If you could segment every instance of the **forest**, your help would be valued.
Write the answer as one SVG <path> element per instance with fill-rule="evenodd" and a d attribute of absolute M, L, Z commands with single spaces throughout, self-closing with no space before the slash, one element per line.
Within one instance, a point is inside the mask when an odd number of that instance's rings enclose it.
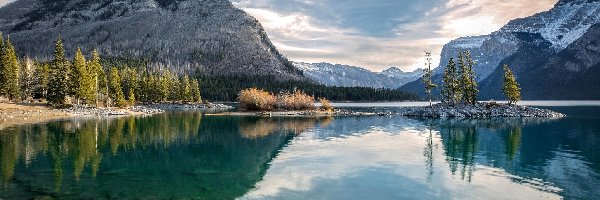
<path fill-rule="evenodd" d="M 204 98 L 211 101 L 232 102 L 237 101 L 239 92 L 248 88 L 259 87 L 273 93 L 291 92 L 299 89 L 313 96 L 323 97 L 335 101 L 392 101 L 415 100 L 418 96 L 396 90 L 359 87 L 330 87 L 317 84 L 307 79 L 295 80 L 282 80 L 271 75 L 258 76 L 254 75 L 207 75 L 199 71 L 188 72 L 172 71 L 167 68 L 153 67 L 147 60 L 132 58 L 118 58 L 112 57 L 102 58 L 97 51 L 89 52 L 87 60 L 84 52 L 79 47 L 72 60 L 67 59 L 62 39 L 59 37 L 54 45 L 53 60 L 34 60 L 25 56 L 19 57 L 8 35 L 5 39 L 0 35 L 0 95 L 14 101 L 40 100 L 45 99 L 50 106 L 60 107 L 74 104 L 99 107 L 106 106 L 124 107 L 138 103 L 201 103 Z"/>

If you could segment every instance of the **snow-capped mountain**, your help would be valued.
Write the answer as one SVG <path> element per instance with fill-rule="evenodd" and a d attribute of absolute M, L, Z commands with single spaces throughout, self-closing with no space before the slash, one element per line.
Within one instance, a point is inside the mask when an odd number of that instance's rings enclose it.
<path fill-rule="evenodd" d="M 361 87 L 384 88 L 390 88 L 395 89 L 409 82 L 419 79 L 422 74 L 422 70 L 418 69 L 412 72 L 404 72 L 396 67 L 392 67 L 379 73 L 358 67 L 346 65 L 325 63 L 311 63 L 295 62 L 294 65 L 303 72 L 306 77 L 318 83 L 330 86 L 337 86 L 352 87 L 356 86 Z"/>
<path fill-rule="evenodd" d="M 5 35 L 9 35 L 18 52 L 42 60 L 50 59 L 53 52 L 53 44 L 59 35 L 63 38 L 68 57 L 72 57 L 78 46 L 88 53 L 97 48 L 104 57 L 115 57 L 119 59 L 136 59 L 148 61 L 155 66 L 167 67 L 179 70 L 199 70 L 209 74 L 226 75 L 230 74 L 259 75 L 276 75 L 281 78 L 302 78 L 301 72 L 294 67 L 285 57 L 281 55 L 271 42 L 259 22 L 245 12 L 236 8 L 227 0 L 55 0 L 18 0 L 0 8 L 0 29 Z"/>
<path fill-rule="evenodd" d="M 600 0 L 560 0 L 552 9 L 528 17 L 512 20 L 499 30 L 488 35 L 459 38 L 450 42 L 444 46 L 441 55 L 440 66 L 434 70 L 434 83 L 441 85 L 441 81 L 443 70 L 451 57 L 456 57 L 459 51 L 470 50 L 474 59 L 477 63 L 474 69 L 477 74 L 477 80 L 480 84 L 480 95 L 482 99 L 503 99 L 499 78 L 502 64 L 507 64 L 513 68 L 523 87 L 523 98 L 528 99 L 552 99 L 561 98 L 586 99 L 590 96 L 568 93 L 572 95 L 561 97 L 536 92 L 545 86 L 533 86 L 540 83 L 535 83 L 530 80 L 549 76 L 555 71 L 548 71 L 543 74 L 530 74 L 541 68 L 559 68 L 564 66 L 551 66 L 550 59 L 559 59 L 567 57 L 555 57 L 567 49 L 573 49 L 573 45 L 585 35 L 596 30 L 592 27 L 600 22 Z M 401 90 L 422 93 L 422 83 L 415 81 L 402 87 Z M 600 55 L 591 53 L 588 60 L 583 64 L 590 68 L 596 64 L 594 60 Z M 571 87 L 574 83 L 564 82 L 565 87 Z M 551 79 L 541 79 L 541 81 L 550 82 L 556 81 Z M 580 45 L 579 48 L 587 48 Z M 572 91 L 578 91 L 575 87 Z M 439 88 L 435 93 L 439 94 Z"/>

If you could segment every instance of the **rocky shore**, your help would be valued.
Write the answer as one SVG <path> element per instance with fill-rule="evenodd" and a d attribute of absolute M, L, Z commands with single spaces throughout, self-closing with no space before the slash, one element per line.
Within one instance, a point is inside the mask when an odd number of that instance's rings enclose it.
<path fill-rule="evenodd" d="M 430 107 L 429 106 L 423 107 L 408 108 L 402 115 L 412 117 L 435 118 L 500 118 L 521 117 L 544 118 L 556 118 L 565 117 L 564 114 L 545 109 L 534 108 L 525 106 L 502 104 L 492 102 L 490 103 L 478 103 L 474 105 L 453 105 L 444 103 L 436 104 Z"/>
<path fill-rule="evenodd" d="M 163 113 L 167 111 L 188 110 L 194 110 L 217 109 L 229 109 L 233 107 L 222 104 L 216 104 L 210 103 L 208 104 L 161 104 L 139 105 L 133 106 L 126 108 L 100 108 L 81 106 L 76 106 L 69 108 L 65 109 L 61 109 L 61 111 L 74 115 L 79 116 L 114 116 L 137 115 L 152 115 L 159 114 Z"/>

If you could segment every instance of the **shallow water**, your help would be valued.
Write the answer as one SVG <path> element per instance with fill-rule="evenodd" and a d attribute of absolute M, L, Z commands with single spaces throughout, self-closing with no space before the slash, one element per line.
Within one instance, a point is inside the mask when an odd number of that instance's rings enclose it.
<path fill-rule="evenodd" d="M 597 153 L 600 143 L 600 106 L 562 106 L 549 108 L 568 114 L 568 118 L 558 119 L 421 120 L 398 117 L 279 118 L 205 116 L 200 113 L 172 113 L 150 117 L 72 120 L 16 127 L 0 131 L 0 167 L 1 176 L 0 199 L 26 199 L 38 197 L 71 198 L 119 198 L 164 199 L 168 198 L 231 199 L 414 199 L 600 199 L 600 157 Z"/>

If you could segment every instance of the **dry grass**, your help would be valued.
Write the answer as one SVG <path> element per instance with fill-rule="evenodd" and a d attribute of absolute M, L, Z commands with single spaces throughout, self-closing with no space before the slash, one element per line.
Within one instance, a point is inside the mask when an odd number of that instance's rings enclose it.
<path fill-rule="evenodd" d="M 334 109 L 334 108 L 331 102 L 328 100 L 324 98 L 319 98 L 320 103 L 321 105 L 321 109 L 324 111 L 328 112 L 332 112 Z"/>
<path fill-rule="evenodd" d="M 286 93 L 278 95 L 274 95 L 264 90 L 255 88 L 251 88 L 240 91 L 238 99 L 242 108 L 247 110 L 256 111 L 271 111 L 278 110 L 289 111 L 306 110 L 310 110 L 314 109 L 314 97 L 299 91 L 292 93 Z"/>

